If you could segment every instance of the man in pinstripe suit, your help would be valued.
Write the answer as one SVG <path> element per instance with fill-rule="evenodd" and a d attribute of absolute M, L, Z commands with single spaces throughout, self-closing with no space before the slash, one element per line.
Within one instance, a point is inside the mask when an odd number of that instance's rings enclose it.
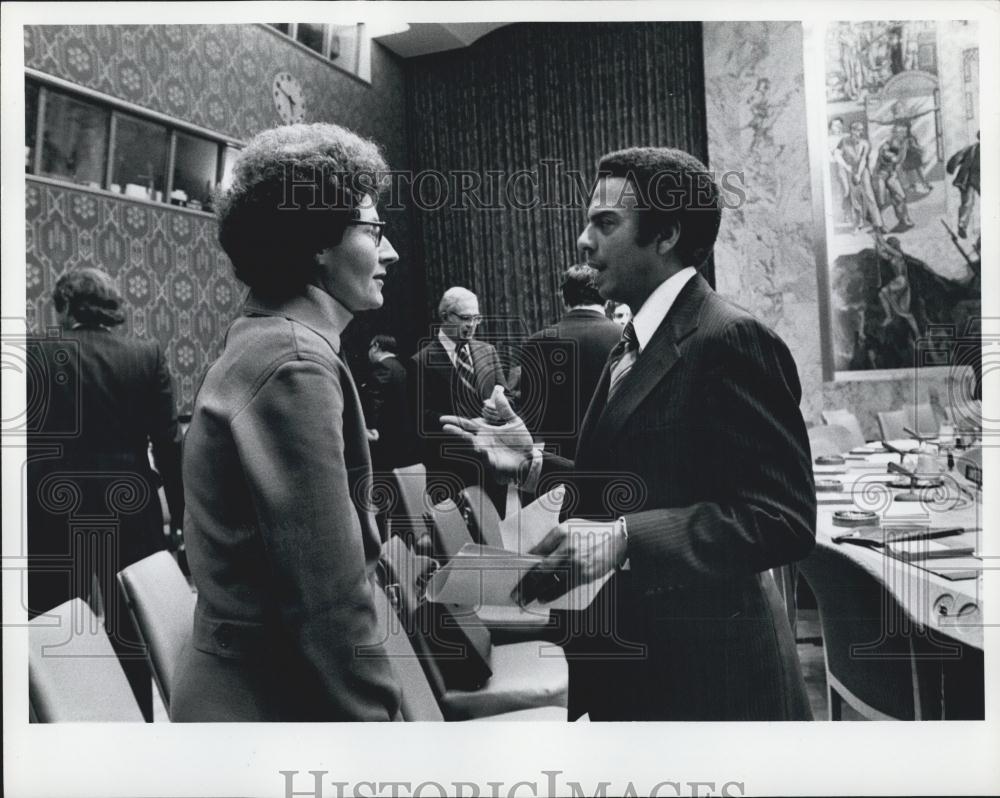
<path fill-rule="evenodd" d="M 552 530 L 535 550 L 545 560 L 524 577 L 514 594 L 523 603 L 551 600 L 574 586 L 614 573 L 585 613 L 571 613 L 565 646 L 570 663 L 570 715 L 589 713 L 591 720 L 755 720 L 808 719 L 810 714 L 791 630 L 769 569 L 804 558 L 814 544 L 816 509 L 806 429 L 798 407 L 801 391 L 795 364 L 784 341 L 750 314 L 717 295 L 697 271 L 711 253 L 721 219 L 719 189 L 701 162 L 686 153 L 662 148 L 633 148 L 604 156 L 578 245 L 598 272 L 597 285 L 603 297 L 627 303 L 638 311 L 609 359 L 583 424 L 576 458 L 573 463 L 538 451 L 500 395 L 486 422 L 447 417 L 448 429 L 470 440 L 498 473 L 541 492 L 559 482 L 569 482 L 573 517 Z M 580 528 L 579 518 L 602 522 Z"/>

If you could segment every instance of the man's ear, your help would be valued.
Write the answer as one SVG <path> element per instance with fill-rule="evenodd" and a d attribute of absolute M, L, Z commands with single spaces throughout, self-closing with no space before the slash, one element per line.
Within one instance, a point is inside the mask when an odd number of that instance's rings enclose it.
<path fill-rule="evenodd" d="M 681 230 L 679 223 L 675 222 L 671 226 L 669 230 L 659 235 L 657 241 L 657 250 L 658 254 L 666 256 L 675 247 L 679 240 Z"/>

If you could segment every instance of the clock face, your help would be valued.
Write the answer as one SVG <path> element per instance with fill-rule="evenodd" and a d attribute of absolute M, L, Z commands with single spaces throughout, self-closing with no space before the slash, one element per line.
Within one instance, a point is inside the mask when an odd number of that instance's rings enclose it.
<path fill-rule="evenodd" d="M 290 74 L 282 71 L 275 76 L 272 89 L 272 98 L 278 115 L 285 124 L 291 124 L 303 121 L 305 117 L 306 103 L 302 85 Z"/>

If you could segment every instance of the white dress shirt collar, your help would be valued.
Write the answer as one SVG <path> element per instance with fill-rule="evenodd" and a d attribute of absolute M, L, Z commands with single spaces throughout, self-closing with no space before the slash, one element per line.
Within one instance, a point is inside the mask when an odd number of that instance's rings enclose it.
<path fill-rule="evenodd" d="M 440 329 L 438 331 L 438 339 L 445 350 L 453 366 L 456 366 L 456 352 L 457 344 Z"/>
<path fill-rule="evenodd" d="M 639 353 L 641 353 L 665 318 L 680 292 L 690 279 L 697 273 L 695 268 L 689 266 L 682 269 L 660 284 L 652 293 L 634 315 L 632 321 L 638 344 Z"/>

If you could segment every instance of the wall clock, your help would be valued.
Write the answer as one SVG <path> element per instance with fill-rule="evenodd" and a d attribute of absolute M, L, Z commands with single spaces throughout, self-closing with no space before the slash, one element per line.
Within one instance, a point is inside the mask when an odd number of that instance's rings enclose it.
<path fill-rule="evenodd" d="M 274 77 L 272 89 L 272 98 L 279 117 L 286 124 L 293 124 L 305 120 L 306 102 L 303 88 L 300 82 L 288 72 L 280 72 Z"/>

